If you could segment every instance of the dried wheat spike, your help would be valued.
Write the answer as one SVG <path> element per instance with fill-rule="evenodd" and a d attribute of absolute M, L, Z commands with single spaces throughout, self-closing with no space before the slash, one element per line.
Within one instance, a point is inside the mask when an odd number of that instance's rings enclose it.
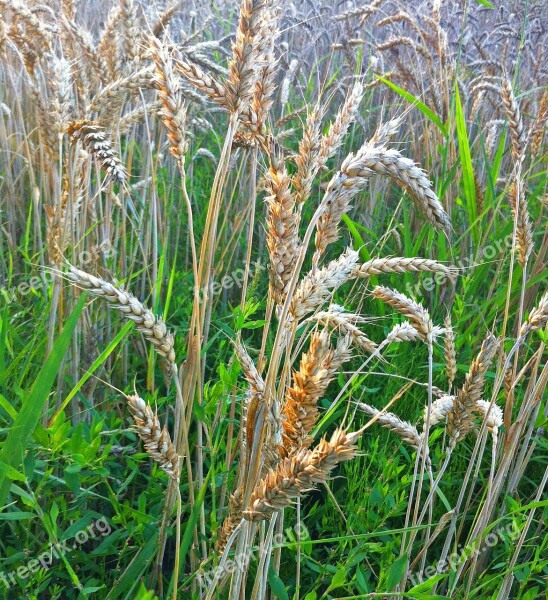
<path fill-rule="evenodd" d="M 46 51 L 51 48 L 52 36 L 50 32 L 43 24 L 42 20 L 37 17 L 28 7 L 28 2 L 24 3 L 18 0 L 0 0 L 0 7 L 7 9 L 12 13 L 13 24 L 18 27 L 12 27 L 13 31 L 18 30 L 24 38 L 32 40 L 36 47 Z M 7 19 L 3 10 L 2 20 Z M 19 26 L 25 27 L 22 33 Z"/>
<path fill-rule="evenodd" d="M 386 338 L 386 343 L 396 342 L 397 343 L 411 341 L 416 341 L 421 339 L 420 335 L 416 328 L 412 326 L 409 322 L 403 322 L 403 323 L 395 325 L 389 333 Z"/>
<path fill-rule="evenodd" d="M 383 286 L 377 286 L 372 292 L 373 296 L 391 306 L 409 319 L 423 341 L 427 341 L 428 337 L 433 335 L 434 328 L 428 312 L 423 306 L 397 291 Z"/>
<path fill-rule="evenodd" d="M 94 296 L 102 298 L 118 310 L 123 313 L 125 317 L 136 323 L 137 328 L 154 347 L 157 353 L 165 359 L 170 369 L 174 369 L 175 362 L 174 337 L 167 329 L 163 320 L 157 317 L 134 296 L 130 293 L 98 277 L 89 274 L 70 265 L 66 276 L 69 281 L 78 287 L 84 289 Z"/>
<path fill-rule="evenodd" d="M 408 422 L 404 421 L 396 415 L 390 412 L 383 412 L 365 403 L 359 402 L 357 405 L 359 409 L 372 417 L 382 426 L 394 432 L 413 448 L 419 450 L 421 443 L 421 438 L 415 426 Z"/>
<path fill-rule="evenodd" d="M 400 127 L 402 122 L 402 118 L 395 118 L 379 126 L 371 139 L 370 138 L 369 144 L 373 146 L 385 146 L 392 141 L 392 139 L 397 133 Z"/>
<path fill-rule="evenodd" d="M 120 183 L 125 183 L 127 178 L 125 169 L 114 151 L 111 141 L 106 134 L 103 128 L 99 126 L 97 122 L 84 119 L 82 120 L 72 121 L 67 128 L 67 132 L 73 140 L 80 140 L 85 150 L 92 156 L 98 160 L 102 168 L 107 174 L 107 176 Z"/>
<path fill-rule="evenodd" d="M 432 402 L 430 410 L 430 417 L 427 421 L 428 405 L 424 409 L 424 414 L 423 418 L 424 422 L 424 430 L 427 426 L 430 428 L 439 423 L 445 421 L 449 413 L 453 408 L 455 399 L 455 395 L 443 395 Z"/>
<path fill-rule="evenodd" d="M 368 353 L 373 353 L 377 348 L 377 344 L 368 338 L 355 324 L 364 322 L 364 318 L 357 314 L 348 312 L 343 308 L 332 303 L 328 311 L 321 311 L 311 317 L 311 319 L 328 327 L 338 328 L 339 333 L 349 336 L 352 344 Z"/>
<path fill-rule="evenodd" d="M 502 99 L 504 107 L 510 126 L 510 132 L 512 151 L 512 158 L 517 161 L 523 157 L 526 145 L 526 137 L 520 109 L 519 105 L 514 95 L 511 83 L 506 79 L 502 81 L 501 90 Z"/>
<path fill-rule="evenodd" d="M 152 34 L 156 37 L 160 38 L 165 31 L 169 24 L 169 21 L 183 8 L 180 2 L 176 1 L 168 5 L 158 17 L 152 28 Z"/>
<path fill-rule="evenodd" d="M 154 80 L 153 76 L 154 68 L 148 65 L 147 67 L 136 70 L 124 77 L 116 78 L 98 92 L 93 98 L 86 111 L 87 116 L 93 113 L 102 113 L 110 107 L 113 102 L 122 101 L 126 93 L 137 93 L 141 90 L 146 90 L 154 87 Z"/>
<path fill-rule="evenodd" d="M 538 156 L 541 152 L 542 143 L 548 119 L 548 89 L 543 92 L 539 106 L 537 117 L 531 131 L 531 156 L 534 157 Z"/>
<path fill-rule="evenodd" d="M 503 423 L 504 418 L 503 411 L 496 403 L 492 405 L 488 402 L 484 400 L 478 400 L 476 403 L 476 411 L 484 417 L 489 413 L 487 417 L 487 427 L 493 438 L 493 443 L 497 444 L 498 432 Z"/>
<path fill-rule="evenodd" d="M 453 383 L 457 372 L 456 352 L 455 343 L 455 338 L 454 331 L 452 327 L 450 315 L 448 313 L 444 323 L 445 327 L 444 348 L 445 364 L 447 377 L 450 385 Z"/>
<path fill-rule="evenodd" d="M 180 463 L 181 458 L 177 453 L 175 447 L 172 442 L 166 426 L 162 427 L 157 415 L 147 403 L 137 395 L 133 395 L 126 398 L 131 412 L 135 421 L 135 429 L 142 441 L 147 451 L 160 468 L 177 482 L 179 481 Z"/>
<path fill-rule="evenodd" d="M 266 238 L 270 259 L 270 293 L 276 303 L 281 304 L 285 299 L 287 291 L 292 275 L 300 244 L 298 237 L 298 215 L 295 209 L 295 199 L 290 188 L 290 179 L 283 161 L 273 156 L 270 168 L 265 177 L 267 214 L 266 220 L 267 230 Z"/>
<path fill-rule="evenodd" d="M 489 334 L 483 343 L 480 352 L 477 357 L 472 363 L 464 384 L 461 389 L 457 392 L 453 407 L 448 414 L 448 431 L 455 443 L 462 439 L 472 427 L 473 415 L 477 401 L 481 398 L 485 383 L 485 376 L 490 365 L 497 351 L 500 342 L 493 336 Z"/>
<path fill-rule="evenodd" d="M 223 522 L 218 534 L 216 542 L 216 549 L 218 554 L 221 555 L 231 535 L 242 519 L 243 488 L 238 488 L 234 493 L 230 495 L 229 502 L 229 511 Z"/>
<path fill-rule="evenodd" d="M 162 103 L 161 118 L 168 131 L 168 137 L 171 153 L 179 163 L 183 164 L 184 158 L 188 145 L 185 135 L 186 111 L 177 81 L 173 72 L 171 60 L 165 48 L 157 38 L 151 36 L 149 40 L 152 56 L 155 66 L 154 82 Z"/>
<path fill-rule="evenodd" d="M 311 489 L 317 484 L 326 482 L 331 472 L 340 462 L 350 460 L 355 456 L 357 449 L 356 443 L 362 431 L 348 433 L 341 429 L 336 429 L 330 440 L 323 438 L 313 450 L 302 449 L 291 456 L 283 460 L 273 469 L 256 485 L 251 497 L 248 508 L 243 512 L 243 518 L 252 521 L 258 521 L 269 519 L 273 513 L 290 505 L 292 500 L 299 497 L 305 492 Z"/>
<path fill-rule="evenodd" d="M 291 301 L 289 310 L 290 314 L 294 319 L 298 320 L 324 303 L 334 291 L 350 279 L 358 259 L 358 253 L 350 248 L 338 258 L 332 261 L 326 266 L 321 269 L 315 269 L 308 273 L 301 281 L 297 287 Z"/>
<path fill-rule="evenodd" d="M 104 28 L 101 34 L 97 49 L 98 53 L 106 63 L 110 78 L 118 78 L 120 69 L 118 63 L 119 54 L 117 46 L 117 36 L 116 31 L 122 12 L 122 8 L 118 5 L 113 5 L 109 11 Z"/>
<path fill-rule="evenodd" d="M 120 0 L 120 29 L 119 33 L 121 38 L 120 42 L 127 60 L 131 62 L 135 62 L 139 60 L 140 56 L 140 37 L 141 31 L 139 25 L 137 14 L 137 8 L 133 0 Z"/>
<path fill-rule="evenodd" d="M 196 64 L 190 61 L 187 57 L 177 56 L 175 59 L 175 67 L 184 78 L 193 86 L 198 90 L 205 94 L 212 100 L 220 106 L 227 107 L 225 88 L 212 76 L 206 73 Z"/>
<path fill-rule="evenodd" d="M 525 265 L 534 248 L 531 220 L 529 214 L 523 181 L 520 179 L 518 185 L 515 180 L 511 185 L 509 193 L 509 201 L 511 206 L 513 218 L 516 225 L 516 240 L 518 255 L 518 260 L 522 266 Z"/>
<path fill-rule="evenodd" d="M 299 370 L 293 373 L 293 385 L 287 389 L 283 413 L 283 446 L 279 449 L 281 456 L 287 456 L 304 446 L 309 446 L 310 440 L 309 435 L 315 425 L 319 414 L 318 403 L 338 369 L 351 356 L 348 350 L 349 342 L 348 338 L 341 338 L 337 349 L 332 348 L 327 331 L 317 332 L 311 334 L 309 350 L 302 355 Z"/>
<path fill-rule="evenodd" d="M 231 113 L 239 115 L 247 111 L 260 68 L 264 66 L 259 60 L 263 49 L 268 44 L 268 40 L 264 39 L 265 27 L 264 19 L 271 17 L 270 12 L 264 10 L 268 5 L 267 0 L 242 0 L 236 37 L 232 47 L 232 57 L 230 61 L 228 78 L 225 83 L 226 103 L 228 109 Z"/>
<path fill-rule="evenodd" d="M 531 310 L 529 317 L 522 326 L 520 331 L 520 335 L 523 336 L 532 331 L 538 330 L 544 327 L 548 321 L 548 291 L 541 298 L 539 304 Z"/>
<path fill-rule="evenodd" d="M 414 258 L 391 257 L 389 258 L 376 258 L 366 262 L 356 267 L 353 275 L 356 277 L 366 278 L 372 275 L 376 275 L 384 273 L 394 273 L 417 272 L 422 271 L 440 273 L 452 280 L 455 276 L 455 269 L 450 266 L 447 266 L 437 261 L 418 257 Z"/>
<path fill-rule="evenodd" d="M 329 158 L 333 156 L 344 140 L 347 133 L 348 129 L 354 120 L 363 97 L 364 90 L 362 82 L 358 80 L 348 92 L 344 102 L 338 112 L 327 133 L 321 139 L 317 158 L 320 168 L 326 164 Z"/>
<path fill-rule="evenodd" d="M 366 143 L 358 151 L 355 155 L 351 154 L 345 159 L 338 174 L 333 177 L 328 186 L 325 202 L 333 202 L 338 194 L 342 194 L 346 203 L 363 188 L 370 177 L 375 174 L 389 177 L 406 189 L 421 211 L 432 225 L 448 233 L 452 230 L 449 218 L 435 193 L 424 171 L 411 160 L 402 156 L 399 151 L 381 146 L 376 146 Z"/>
<path fill-rule="evenodd" d="M 321 133 L 320 129 L 323 112 L 319 107 L 315 107 L 307 117 L 302 138 L 299 143 L 299 151 L 295 158 L 297 166 L 297 171 L 293 177 L 292 181 L 295 191 L 295 195 L 297 206 L 302 204 L 309 198 L 314 179 L 317 173 L 317 156 L 321 141 Z"/>

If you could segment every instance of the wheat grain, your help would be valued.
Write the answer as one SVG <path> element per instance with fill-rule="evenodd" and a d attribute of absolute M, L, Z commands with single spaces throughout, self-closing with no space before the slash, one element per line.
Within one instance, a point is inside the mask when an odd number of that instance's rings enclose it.
<path fill-rule="evenodd" d="M 394 432 L 413 448 L 419 450 L 421 443 L 421 438 L 415 426 L 410 423 L 403 420 L 396 415 L 390 412 L 382 412 L 375 408 L 363 402 L 358 402 L 357 407 L 364 412 L 374 418 L 375 422 L 377 422 L 382 426 Z"/>

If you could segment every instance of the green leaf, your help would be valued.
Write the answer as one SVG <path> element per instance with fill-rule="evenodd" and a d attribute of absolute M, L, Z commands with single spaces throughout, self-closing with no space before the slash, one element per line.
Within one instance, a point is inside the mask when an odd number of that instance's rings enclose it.
<path fill-rule="evenodd" d="M 92 375 L 95 371 L 108 357 L 112 353 L 116 347 L 129 331 L 133 325 L 133 321 L 128 321 L 120 331 L 93 363 L 64 400 L 51 420 L 52 423 L 62 410 L 63 411 L 72 399 Z"/>
<path fill-rule="evenodd" d="M 289 600 L 289 596 L 281 578 L 277 575 L 272 566 L 270 564 L 268 574 L 268 582 L 275 597 L 281 600 Z"/>
<path fill-rule="evenodd" d="M 25 476 L 20 472 L 16 469 L 9 465 L 2 462 L 0 462 L 0 474 L 2 473 L 12 481 L 18 481 L 25 482 L 26 480 Z"/>
<path fill-rule="evenodd" d="M 0 513 L 0 521 L 15 521 L 31 519 L 37 516 L 35 513 L 19 511 L 20 512 L 12 512 Z"/>
<path fill-rule="evenodd" d="M 429 119 L 438 126 L 444 137 L 448 137 L 448 133 L 446 127 L 436 113 L 412 94 L 379 75 L 375 76 L 386 85 L 405 99 L 410 102 L 415 106 Z"/>
<path fill-rule="evenodd" d="M 470 148 L 466 126 L 466 122 L 461 102 L 458 86 L 455 86 L 456 125 L 461 167 L 463 175 L 463 185 L 467 209 L 474 240 L 478 243 L 479 233 L 476 221 L 477 217 L 477 211 L 475 183 L 473 167 Z"/>
<path fill-rule="evenodd" d="M 33 384 L 9 432 L 0 452 L 0 462 L 16 469 L 20 467 L 29 440 L 40 418 L 51 389 L 72 339 L 73 333 L 86 300 L 85 292 L 81 297 L 67 321 L 62 333 L 56 341 L 51 352 Z M 4 473 L 0 471 L 0 508 L 6 503 L 7 498 L 11 484 L 11 479 Z"/>
<path fill-rule="evenodd" d="M 395 560 L 390 567 L 387 574 L 387 591 L 393 590 L 401 581 L 404 575 L 405 571 L 408 561 L 407 555 L 402 555 Z"/>

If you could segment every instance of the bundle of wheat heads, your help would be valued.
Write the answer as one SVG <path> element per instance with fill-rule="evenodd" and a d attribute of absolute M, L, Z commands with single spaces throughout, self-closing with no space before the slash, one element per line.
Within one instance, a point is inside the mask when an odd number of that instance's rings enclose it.
<path fill-rule="evenodd" d="M 290 157 L 277 133 L 271 109 L 278 75 L 276 48 L 281 8 L 277 0 L 243 0 L 228 68 L 210 71 L 189 39 L 177 45 L 165 41 L 162 33 L 175 8 L 169 6 L 149 33 L 138 27 L 136 4 L 123 0 L 112 11 L 96 48 L 75 22 L 73 2 L 64 2 L 58 30 L 69 59 L 82 55 L 86 69 L 76 74 L 69 61 L 49 57 L 41 64 L 37 45 L 52 46 L 52 32 L 19 2 L 0 1 L 15 24 L 9 41 L 24 58 L 25 84 L 41 118 L 39 150 L 51 168 L 47 239 L 49 263 L 73 285 L 102 300 L 136 324 L 136 329 L 160 356 L 175 389 L 173 436 L 154 410 L 137 392 L 125 398 L 135 429 L 151 458 L 169 477 L 154 574 L 159 575 L 179 486 L 188 485 L 188 501 L 196 513 L 189 567 L 195 576 L 202 560 L 204 569 L 217 566 L 214 579 L 193 577 L 193 593 L 208 599 L 224 588 L 234 600 L 244 597 L 252 586 L 252 598 L 266 598 L 270 570 L 279 568 L 279 557 L 273 547 L 274 534 L 282 530 L 284 511 L 317 485 L 326 485 L 340 464 L 356 457 L 361 434 L 375 422 L 395 433 L 415 451 L 416 462 L 406 521 L 413 532 L 402 541 L 402 554 L 416 551 L 415 540 L 427 513 L 429 520 L 416 560 L 426 561 L 426 550 L 440 530 L 430 531 L 436 490 L 457 444 L 475 431 L 480 450 L 490 434 L 494 450 L 487 499 L 470 539 L 478 538 L 488 525 L 507 478 L 516 481 L 524 462 L 512 462 L 523 440 L 523 457 L 532 438 L 525 424 L 538 411 L 546 380 L 545 370 L 537 379 L 540 361 L 522 367 L 534 371 L 517 420 L 511 421 L 515 386 L 523 376 L 517 360 L 527 337 L 548 321 L 548 296 L 544 296 L 526 321 L 520 305 L 519 336 L 508 355 L 503 353 L 500 340 L 488 334 L 460 387 L 456 388 L 457 364 L 455 337 L 449 318 L 437 325 L 424 305 L 396 290 L 379 284 L 371 292 L 371 299 L 384 303 L 404 318 L 381 340 L 372 340 L 364 330 L 366 318 L 332 302 L 335 292 L 349 283 L 368 286 L 371 276 L 427 272 L 454 282 L 456 269 L 432 258 L 380 256 L 361 262 L 359 249 L 349 248 L 336 257 L 332 250 L 341 237 L 339 227 L 352 202 L 374 176 L 399 185 L 431 226 L 449 237 L 452 223 L 425 172 L 391 144 L 401 125 L 397 118 L 378 125 L 371 138 L 342 160 L 337 158 L 360 111 L 365 85 L 359 76 L 346 85 L 346 97 L 327 128 L 323 120 L 327 109 L 318 102 L 306 117 L 296 156 Z M 239 458 L 227 510 L 220 501 L 224 521 L 216 533 L 214 549 L 207 546 L 204 500 L 195 499 L 204 486 L 203 436 L 205 428 L 192 406 L 202 395 L 211 314 L 208 293 L 215 266 L 217 233 L 227 200 L 230 158 L 241 148 L 246 152 L 251 190 L 264 189 L 266 244 L 270 268 L 262 341 L 257 352 L 239 336 L 234 340 L 235 352 L 247 384 L 239 406 L 240 426 L 236 439 L 227 438 L 227 453 Z M 176 341 L 164 322 L 123 286 L 65 263 L 65 256 L 73 240 L 115 236 L 108 227 L 116 207 L 123 209 L 123 227 L 134 209 L 127 174 L 110 131 L 121 131 L 152 115 L 158 117 L 179 170 L 189 232 L 194 288 L 204 293 L 194 299 L 184 363 L 176 365 Z M 428 381 L 416 382 L 426 390 L 423 423 L 419 428 L 393 412 L 350 401 L 349 384 L 392 344 L 417 342 L 427 350 Z M 193 234 L 193 205 L 185 188 L 189 111 L 205 97 L 228 116 L 228 125 L 206 209 L 204 231 L 199 246 Z M 346 401 L 348 415 L 360 410 L 372 418 L 364 427 L 351 427 L 351 416 L 323 435 L 322 401 L 342 368 L 356 355 L 366 355 L 361 368 L 350 376 L 329 410 L 329 416 Z M 515 245 L 519 261 L 525 266 L 532 251 L 531 228 L 519 169 L 509 193 L 515 224 Z M 512 151 L 519 164 L 527 143 L 517 101 L 506 82 L 501 89 L 511 128 Z M 445 461 L 435 474 L 429 445 L 431 428 L 446 424 Z M 445 354 L 447 390 L 432 385 L 433 353 L 441 337 Z M 256 198 L 252 193 L 243 307 L 254 241 Z M 245 559 L 237 570 L 228 568 L 231 555 L 243 556 L 259 544 L 261 558 L 253 570 Z M 449 551 L 464 502 L 465 486 L 453 513 L 444 551 Z M 63 302 L 60 276 L 55 282 L 50 337 L 54 333 L 58 305 Z M 503 423 L 509 433 L 499 466 L 493 461 Z M 332 175 L 319 202 L 311 191 L 334 165 Z M 145 105 L 123 112 L 126 98 L 145 93 Z M 91 190 L 108 198 L 101 216 Z M 487 379 L 498 355 L 499 361 L 490 397 Z M 507 398 L 504 414 L 496 401 L 503 384 Z M 176 599 L 179 562 L 176 554 L 173 595 Z M 52 88 L 43 96 L 39 93 L 54 73 Z M 196 431 L 196 447 L 190 444 L 189 427 Z M 100 254 L 94 271 L 105 265 Z M 472 460 L 466 482 L 473 477 Z"/>

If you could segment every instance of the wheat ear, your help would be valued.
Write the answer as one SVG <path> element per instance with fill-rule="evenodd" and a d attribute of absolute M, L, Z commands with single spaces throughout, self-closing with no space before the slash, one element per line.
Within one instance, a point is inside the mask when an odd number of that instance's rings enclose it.
<path fill-rule="evenodd" d="M 510 132 L 512 152 L 512 158 L 517 161 L 523 156 L 526 144 L 526 137 L 520 108 L 513 92 L 511 83 L 506 79 L 502 82 L 501 93 L 503 104 L 510 126 Z"/>
<path fill-rule="evenodd" d="M 70 137 L 74 140 L 80 140 L 84 148 L 88 153 L 99 161 L 102 169 L 106 172 L 108 177 L 120 183 L 125 183 L 127 176 L 125 169 L 116 154 L 112 146 L 112 143 L 102 127 L 99 126 L 97 122 L 84 119 L 70 122 L 67 131 Z"/>
<path fill-rule="evenodd" d="M 394 273 L 417 272 L 421 271 L 439 273 L 450 279 L 454 278 L 455 274 L 455 269 L 451 267 L 434 260 L 416 257 L 412 258 L 391 257 L 387 258 L 376 258 L 366 262 L 356 267 L 353 274 L 356 277 L 366 278 L 372 275 L 376 275 L 386 273 Z"/>
<path fill-rule="evenodd" d="M 544 327 L 548 321 L 548 292 L 545 292 L 536 307 L 532 309 L 527 320 L 521 327 L 520 335 L 523 336 L 532 331 L 538 330 Z"/>
<path fill-rule="evenodd" d="M 185 135 L 186 111 L 172 67 L 170 58 L 164 46 L 156 37 L 150 37 L 149 41 L 153 60 L 155 65 L 154 83 L 158 91 L 159 96 L 162 103 L 161 118 L 167 130 L 171 154 L 182 164 L 188 145 Z"/>
<path fill-rule="evenodd" d="M 313 450 L 302 449 L 282 461 L 263 478 L 255 487 L 250 499 L 248 507 L 243 513 L 245 520 L 258 521 L 269 519 L 273 513 L 290 505 L 292 500 L 297 498 L 317 484 L 325 483 L 331 472 L 340 462 L 350 460 L 355 456 L 357 449 L 356 443 L 362 431 L 348 433 L 341 429 L 337 429 L 333 434 L 330 440 L 323 438 Z"/>
<path fill-rule="evenodd" d="M 135 420 L 135 429 L 142 441 L 147 451 L 153 459 L 160 467 L 164 471 L 178 483 L 179 479 L 181 458 L 177 453 L 166 426 L 162 427 L 156 412 L 140 397 L 135 394 L 126 398 L 130 410 Z"/>
<path fill-rule="evenodd" d="M 364 412 L 374 418 L 374 421 L 397 434 L 401 439 L 417 450 L 420 448 L 421 438 L 416 427 L 410 423 L 403 420 L 396 415 L 390 412 L 382 412 L 366 403 L 358 402 L 357 407 Z"/>
<path fill-rule="evenodd" d="M 432 335 L 434 328 L 428 312 L 422 305 L 409 298 L 403 294 L 392 289 L 382 286 L 377 286 L 372 292 L 372 296 L 388 304 L 407 317 L 422 339 L 426 341 L 428 337 Z"/>
<path fill-rule="evenodd" d="M 323 395 L 333 377 L 340 366 L 349 358 L 347 338 L 342 338 L 337 350 L 331 346 L 327 330 L 312 334 L 308 351 L 301 358 L 299 370 L 293 374 L 293 385 L 287 389 L 285 403 L 283 409 L 283 446 L 279 449 L 282 456 L 287 456 L 303 446 L 309 445 L 310 441 L 309 435 L 315 425 L 319 414 L 318 401 Z"/>
<path fill-rule="evenodd" d="M 109 282 L 69 265 L 66 276 L 69 281 L 78 287 L 88 291 L 91 295 L 102 298 L 122 313 L 127 318 L 136 323 L 137 328 L 154 347 L 156 351 L 167 363 L 170 370 L 174 369 L 175 362 L 174 339 L 173 334 L 168 331 L 164 322 L 141 303 L 135 296 L 121 288 Z"/>
<path fill-rule="evenodd" d="M 490 333 L 483 343 L 480 351 L 477 357 L 472 363 L 464 384 L 461 389 L 457 392 L 453 406 L 447 415 L 448 419 L 448 431 L 455 443 L 464 437 L 472 427 L 473 413 L 477 402 L 481 397 L 485 383 L 485 377 L 488 369 L 497 351 L 500 342 L 493 336 Z"/>

